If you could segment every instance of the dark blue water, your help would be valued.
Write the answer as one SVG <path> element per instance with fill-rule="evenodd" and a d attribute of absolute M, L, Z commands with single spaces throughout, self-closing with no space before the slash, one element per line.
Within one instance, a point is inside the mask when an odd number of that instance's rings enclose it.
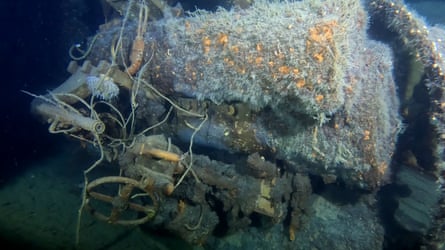
<path fill-rule="evenodd" d="M 29 110 L 30 97 L 20 92 L 20 90 L 25 90 L 35 93 L 43 93 L 61 83 L 68 75 L 65 69 L 69 59 L 67 48 L 75 42 L 81 41 L 86 37 L 94 33 L 102 18 L 99 1 L 74 1 L 70 4 L 54 0 L 52 1 L 1 1 L 0 6 L 3 11 L 1 18 L 2 25 L 5 29 L 0 44 L 2 63 L 2 69 L 1 114 L 2 125 L 0 131 L 3 142 L 2 157 L 2 171 L 1 176 L 9 176 L 22 169 L 29 162 L 40 158 L 52 150 L 61 142 L 58 137 L 50 136 L 46 132 L 46 125 L 42 125 L 31 116 Z"/>

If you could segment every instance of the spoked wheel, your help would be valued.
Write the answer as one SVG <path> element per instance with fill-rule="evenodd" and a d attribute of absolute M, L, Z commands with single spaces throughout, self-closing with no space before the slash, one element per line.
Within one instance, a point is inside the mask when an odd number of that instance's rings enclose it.
<path fill-rule="evenodd" d="M 87 202 L 85 208 L 98 219 L 114 224 L 125 225 L 137 225 L 145 223 L 153 218 L 157 212 L 158 206 L 157 200 L 155 195 L 144 183 L 127 177 L 117 176 L 107 176 L 95 180 L 89 183 L 86 188 Z M 99 208 L 104 209 L 103 204 L 98 204 L 98 201 L 105 203 L 111 204 L 111 211 L 107 212 L 101 212 Z M 142 217 L 135 219 L 129 217 L 133 213 L 142 214 Z M 110 195 L 110 193 L 114 194 L 116 195 Z"/>

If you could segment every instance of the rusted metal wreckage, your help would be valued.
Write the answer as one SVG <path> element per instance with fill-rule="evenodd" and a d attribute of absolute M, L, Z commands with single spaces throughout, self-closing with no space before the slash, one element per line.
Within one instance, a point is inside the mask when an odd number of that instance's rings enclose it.
<path fill-rule="evenodd" d="M 162 1 L 106 1 L 123 17 L 104 24 L 90 42 L 85 52 L 77 45 L 69 51 L 74 60 L 68 67 L 71 77 L 47 95 L 34 97 L 32 110 L 50 124 L 49 132 L 65 134 L 97 148 L 101 156 L 92 166 L 84 166 L 85 184 L 79 218 L 85 209 L 100 220 L 123 225 L 151 224 L 154 228 L 161 227 L 194 244 L 203 243 L 222 223 L 227 233 L 250 227 L 253 213 L 277 224 L 283 223 L 287 229 L 289 240 L 295 240 L 305 218 L 310 217 L 312 189 L 311 178 L 320 178 L 325 184 L 342 183 L 348 188 L 364 190 L 375 196 L 379 188 L 391 181 L 391 163 L 403 125 L 400 110 L 409 109 L 395 92 L 410 88 L 398 86 L 393 77 L 392 51 L 387 45 L 371 40 L 367 33 L 368 18 L 379 19 L 390 30 L 395 30 L 397 39 L 406 40 L 403 47 L 416 55 L 426 73 L 422 83 L 428 87 L 430 127 L 437 136 L 430 145 L 435 162 L 430 169 L 412 169 L 406 166 L 398 167 L 392 180 L 420 179 L 434 187 L 431 221 L 424 224 L 425 245 L 437 246 L 443 243 L 444 208 L 443 121 L 444 61 L 440 53 L 444 51 L 444 45 L 428 31 L 437 27 L 427 27 L 399 1 L 339 1 L 257 2 L 245 9 L 219 10 L 214 13 L 198 11 L 185 15 L 179 7 L 170 7 Z M 90 173 L 107 160 L 116 166 L 116 175 L 90 180 Z M 407 215 L 400 208 L 397 215 L 401 224 L 408 224 Z M 107 212 L 102 203 L 111 204 Z M 401 202 L 413 202 L 419 197 Z M 432 177 L 424 178 L 424 172 Z"/>

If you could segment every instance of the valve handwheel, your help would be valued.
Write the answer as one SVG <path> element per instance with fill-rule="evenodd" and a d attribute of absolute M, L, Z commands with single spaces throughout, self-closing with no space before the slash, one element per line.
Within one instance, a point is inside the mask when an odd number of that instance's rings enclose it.
<path fill-rule="evenodd" d="M 86 188 L 87 202 L 85 208 L 97 218 L 112 224 L 127 225 L 137 225 L 145 223 L 154 217 L 158 208 L 158 204 L 155 195 L 149 187 L 142 182 L 127 177 L 117 176 L 107 176 L 95 180 L 89 183 Z M 90 205 L 92 200 L 96 200 L 112 204 L 110 215 L 108 216 L 94 208 Z M 116 195 L 114 196 L 95 191 L 93 190 L 98 188 L 106 189 L 114 184 L 119 187 Z M 125 212 L 131 212 L 131 211 L 144 214 L 141 218 L 133 219 L 127 219 L 121 218 Z M 150 204 L 144 204 L 139 198 L 142 196 L 147 197 L 151 200 Z M 138 197 L 139 201 L 138 202 L 132 197 Z"/>

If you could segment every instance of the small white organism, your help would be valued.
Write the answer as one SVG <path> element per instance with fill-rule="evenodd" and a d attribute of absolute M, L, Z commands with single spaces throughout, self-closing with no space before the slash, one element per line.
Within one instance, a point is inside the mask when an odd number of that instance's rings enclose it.
<path fill-rule="evenodd" d="M 99 98 L 99 99 L 108 101 L 118 96 L 119 92 L 119 88 L 114 82 L 112 78 L 107 76 L 103 74 L 98 75 L 100 76 L 87 76 L 86 81 L 87 85 L 93 96 Z"/>

